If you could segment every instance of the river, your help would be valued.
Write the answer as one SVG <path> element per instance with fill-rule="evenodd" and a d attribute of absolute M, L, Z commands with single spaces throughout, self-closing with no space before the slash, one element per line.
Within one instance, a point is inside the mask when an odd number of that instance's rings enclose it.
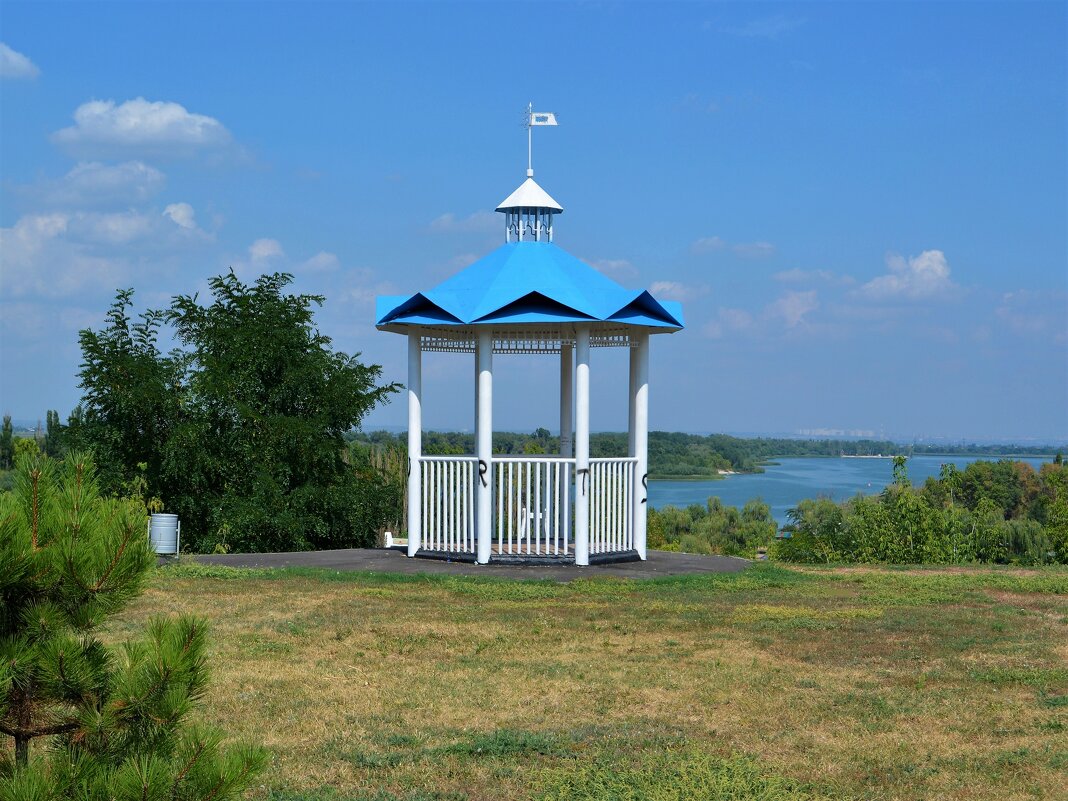
<path fill-rule="evenodd" d="M 781 525 L 787 522 L 786 512 L 804 498 L 827 497 L 837 501 L 845 500 L 859 493 L 876 494 L 892 481 L 892 460 L 888 458 L 782 458 L 778 464 L 765 466 L 765 473 L 729 475 L 720 480 L 700 481 L 649 481 L 649 504 L 656 508 L 668 505 L 683 507 L 695 503 L 704 505 L 710 496 L 717 496 L 725 505 L 741 507 L 750 499 L 759 497 L 771 507 L 773 517 Z M 952 462 L 962 469 L 968 464 L 982 458 L 996 461 L 999 457 L 977 457 L 917 455 L 908 460 L 908 475 L 914 485 L 922 485 L 929 476 L 938 476 L 942 464 Z M 1036 468 L 1053 458 L 1022 457 L 1018 459 Z"/>

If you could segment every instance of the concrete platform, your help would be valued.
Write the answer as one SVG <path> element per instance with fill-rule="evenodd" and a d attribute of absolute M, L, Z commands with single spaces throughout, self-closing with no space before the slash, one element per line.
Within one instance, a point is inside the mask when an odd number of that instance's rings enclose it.
<path fill-rule="evenodd" d="M 318 568 L 342 571 L 367 571 L 409 574 L 444 574 L 512 579 L 545 579 L 564 582 L 580 578 L 607 577 L 643 579 L 707 573 L 733 573 L 742 571 L 750 564 L 749 560 L 736 557 L 711 556 L 655 551 L 650 551 L 648 560 L 581 567 L 572 564 L 520 565 L 494 564 L 485 565 L 408 558 L 400 549 L 346 549 L 339 550 L 284 553 L 205 555 L 193 557 L 199 563 L 241 567 L 269 568 L 296 567 Z"/>

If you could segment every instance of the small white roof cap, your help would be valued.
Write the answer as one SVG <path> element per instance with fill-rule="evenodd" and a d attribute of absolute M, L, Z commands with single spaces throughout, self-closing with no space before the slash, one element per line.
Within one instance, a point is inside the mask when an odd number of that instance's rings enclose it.
<path fill-rule="evenodd" d="M 532 177 L 528 177 L 522 184 L 497 207 L 496 211 L 501 212 L 518 208 L 541 208 L 548 209 L 556 213 L 562 213 L 563 208 L 536 183 Z"/>

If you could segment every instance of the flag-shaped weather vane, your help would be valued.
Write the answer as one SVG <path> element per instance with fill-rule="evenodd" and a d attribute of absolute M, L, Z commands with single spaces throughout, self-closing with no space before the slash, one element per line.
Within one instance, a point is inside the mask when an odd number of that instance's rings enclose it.
<path fill-rule="evenodd" d="M 533 177 L 532 160 L 532 128 L 536 126 L 555 126 L 558 124 L 554 113 L 548 112 L 534 112 L 532 103 L 528 103 L 528 107 L 525 114 L 524 120 L 524 124 L 528 132 L 528 160 L 527 177 Z"/>

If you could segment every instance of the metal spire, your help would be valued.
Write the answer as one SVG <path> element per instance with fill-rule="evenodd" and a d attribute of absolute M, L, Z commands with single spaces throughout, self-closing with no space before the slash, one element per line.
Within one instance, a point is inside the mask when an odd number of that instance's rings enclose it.
<path fill-rule="evenodd" d="M 529 102 L 526 112 L 525 126 L 528 132 L 528 158 L 527 177 L 532 178 L 534 174 L 532 166 L 532 127 L 537 126 L 555 126 L 558 124 L 554 113 L 534 113 L 532 102 Z"/>

